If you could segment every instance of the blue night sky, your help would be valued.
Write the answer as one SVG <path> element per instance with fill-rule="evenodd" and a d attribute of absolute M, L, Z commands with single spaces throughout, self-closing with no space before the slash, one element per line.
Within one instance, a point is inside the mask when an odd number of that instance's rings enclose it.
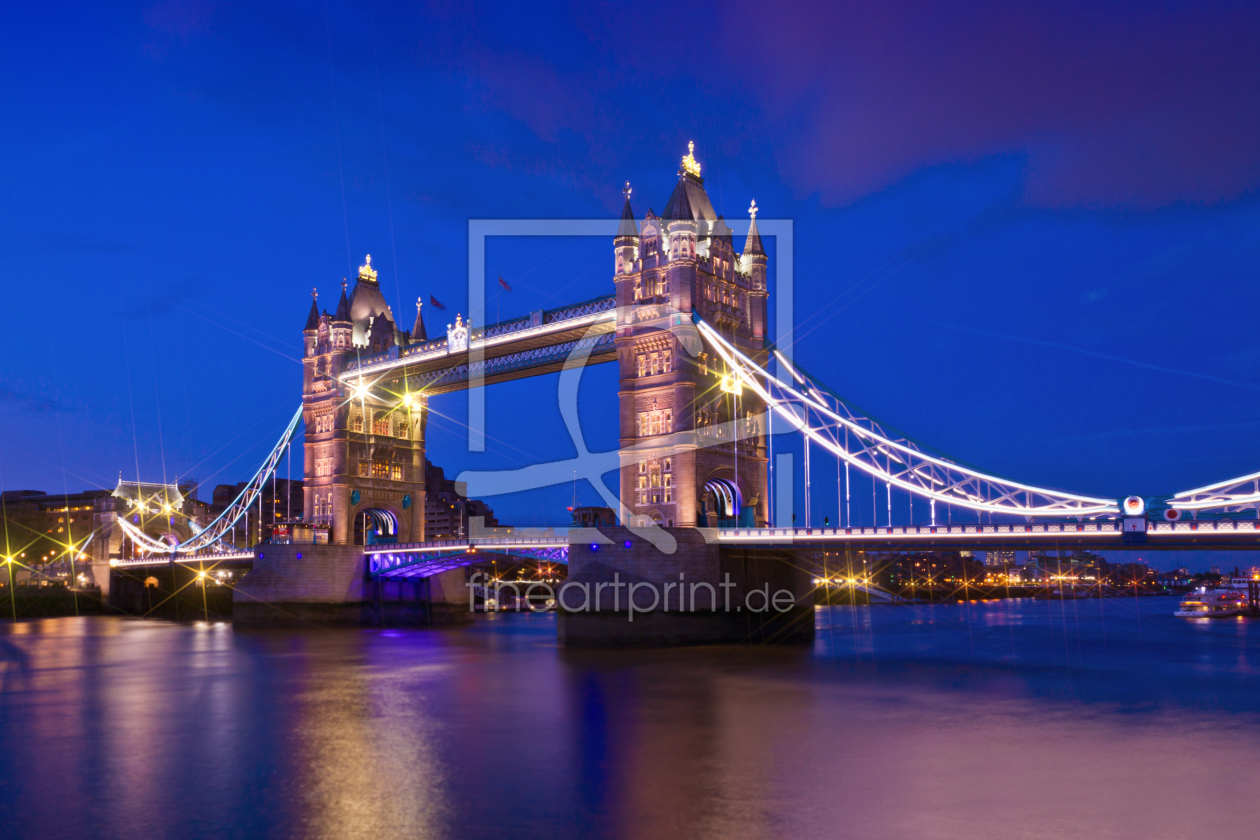
<path fill-rule="evenodd" d="M 886 422 L 958 459 L 1022 481 L 1095 495 L 1163 494 L 1260 468 L 1260 232 L 1260 10 L 1253 4 L 833 4 L 788 11 L 766 3 L 394 7 L 385 3 L 255 4 L 167 0 L 134 4 L 22 4 L 9 10 L 0 63 L 6 109 L 0 249 L 10 314 L 0 392 L 0 486 L 61 491 L 113 485 L 119 474 L 153 479 L 195 476 L 205 485 L 247 479 L 300 399 L 300 340 L 313 286 L 328 309 L 367 251 L 404 327 L 420 294 L 444 302 L 430 328 L 466 311 L 469 219 L 615 217 L 629 179 L 636 213 L 662 209 L 690 139 L 719 213 L 742 220 L 753 197 L 765 216 L 794 221 L 796 356 L 807 369 Z M 450 474 L 573 456 L 549 377 L 493 387 L 489 395 L 489 452 L 466 452 L 463 396 L 435 399 L 428 452 Z M 487 294 L 501 273 L 515 288 L 497 301 L 502 318 L 611 292 L 610 242 L 503 239 L 489 248 Z M 587 372 L 581 400 L 589 447 L 614 448 L 615 372 L 607 365 Z M 564 524 L 570 486 L 489 500 L 506 522 Z"/>

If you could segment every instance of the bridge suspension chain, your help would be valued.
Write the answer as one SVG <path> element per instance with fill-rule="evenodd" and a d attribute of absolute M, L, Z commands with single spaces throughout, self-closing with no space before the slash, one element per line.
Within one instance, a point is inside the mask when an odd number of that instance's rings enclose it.
<path fill-rule="evenodd" d="M 222 513 L 187 541 L 173 546 L 151 537 L 122 518 L 118 520 L 129 537 L 152 553 L 179 554 L 213 550 L 222 544 L 225 537 L 257 502 L 267 481 L 274 473 L 288 449 L 303 418 L 303 407 L 299 406 L 279 439 L 262 464 L 237 496 Z"/>
<path fill-rule="evenodd" d="M 1025 516 L 1083 517 L 1120 513 L 1117 500 L 1083 496 L 1024 484 L 994 476 L 924 452 L 918 444 L 892 432 L 874 419 L 863 414 L 818 381 L 801 370 L 777 350 L 774 355 L 791 380 L 786 381 L 748 357 L 698 316 L 695 324 L 732 373 L 793 428 L 830 453 L 880 481 L 926 499 L 974 510 Z"/>
<path fill-rule="evenodd" d="M 1202 511 L 1235 512 L 1260 507 L 1260 471 L 1251 474 L 1174 494 L 1166 500 L 1170 508 L 1197 513 Z"/>

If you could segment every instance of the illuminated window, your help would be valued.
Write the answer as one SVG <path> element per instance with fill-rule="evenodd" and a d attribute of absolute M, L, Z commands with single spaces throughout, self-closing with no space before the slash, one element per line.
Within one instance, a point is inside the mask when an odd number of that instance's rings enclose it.
<path fill-rule="evenodd" d="M 398 420 L 396 433 L 399 438 L 408 438 L 409 434 L 409 423 L 404 420 Z"/>
<path fill-rule="evenodd" d="M 359 477 L 369 477 L 371 472 L 371 463 L 367 460 L 360 460 L 358 473 Z"/>
<path fill-rule="evenodd" d="M 645 376 L 646 370 L 646 360 L 644 355 L 641 354 L 637 356 L 637 376 L 641 377 Z"/>
<path fill-rule="evenodd" d="M 401 464 L 393 464 L 391 467 L 391 479 L 399 481 L 403 480 L 403 469 Z"/>
<path fill-rule="evenodd" d="M 378 461 L 371 461 L 371 474 L 373 478 L 389 478 L 389 463 Z"/>
<path fill-rule="evenodd" d="M 671 371 L 672 361 L 672 350 L 666 350 L 661 354 L 662 360 L 662 373 L 668 373 Z"/>
<path fill-rule="evenodd" d="M 672 503 L 672 474 L 666 473 L 663 478 L 664 486 L 664 503 Z"/>
<path fill-rule="evenodd" d="M 383 412 L 377 412 L 373 422 L 373 433 L 379 435 L 390 435 L 390 420 L 387 413 Z"/>
<path fill-rule="evenodd" d="M 657 375 L 659 370 L 659 353 L 652 353 L 649 357 L 649 366 L 651 375 Z"/>
<path fill-rule="evenodd" d="M 355 412 L 352 418 L 352 428 L 354 432 L 363 432 L 363 418 L 362 414 Z"/>

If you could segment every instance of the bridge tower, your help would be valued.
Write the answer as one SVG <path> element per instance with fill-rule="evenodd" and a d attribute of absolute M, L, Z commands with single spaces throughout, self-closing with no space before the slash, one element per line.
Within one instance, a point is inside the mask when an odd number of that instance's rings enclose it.
<path fill-rule="evenodd" d="M 678 181 L 660 218 L 650 208 L 639 226 L 631 208 L 629 184 L 614 247 L 618 320 L 616 339 L 619 368 L 621 474 L 620 493 L 628 524 L 644 524 L 648 519 L 667 527 L 763 526 L 768 519 L 766 406 L 752 393 L 740 391 L 734 379 L 701 347 L 693 356 L 679 339 L 689 331 L 693 311 L 754 360 L 764 361 L 767 317 L 766 257 L 755 222 L 755 202 L 751 210 L 753 220 L 741 254 L 734 251 L 732 230 L 713 209 L 692 144 L 678 171 Z"/>
<path fill-rule="evenodd" d="M 344 280 L 335 313 L 320 312 L 314 299 L 304 329 L 304 365 L 303 396 L 305 427 L 304 476 L 304 516 L 307 521 L 330 527 L 330 543 L 361 544 L 370 530 L 379 538 L 407 542 L 424 540 L 424 483 L 426 404 L 423 395 L 362 390 L 338 379 L 350 359 L 380 354 L 397 355 L 401 346 L 426 339 L 419 311 L 411 333 L 398 329 L 368 256 L 349 295 Z"/>

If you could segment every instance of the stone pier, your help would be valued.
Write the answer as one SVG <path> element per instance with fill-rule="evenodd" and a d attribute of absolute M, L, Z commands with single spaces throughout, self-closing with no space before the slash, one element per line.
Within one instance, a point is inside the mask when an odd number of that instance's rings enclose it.
<path fill-rule="evenodd" d="M 264 545 L 259 547 L 252 571 L 238 584 L 233 600 L 233 622 L 240 626 L 435 626 L 472 621 L 463 568 L 422 579 L 391 581 L 372 581 L 368 575 L 362 547 L 349 545 Z"/>
<path fill-rule="evenodd" d="M 574 538 L 569 554 L 569 573 L 559 606 L 558 641 L 563 645 L 577 647 L 663 646 L 729 643 L 811 643 L 815 634 L 811 573 L 793 561 L 791 553 L 760 549 L 725 549 L 706 539 L 705 528 L 664 528 L 675 540 L 674 552 L 661 551 L 646 539 L 622 527 L 604 527 L 583 543 Z"/>

